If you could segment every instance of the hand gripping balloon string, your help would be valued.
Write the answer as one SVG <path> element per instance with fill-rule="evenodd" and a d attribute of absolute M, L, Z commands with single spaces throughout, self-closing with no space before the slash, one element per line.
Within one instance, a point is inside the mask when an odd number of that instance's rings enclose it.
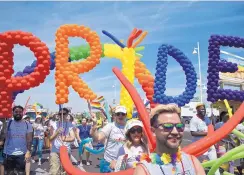
<path fill-rule="evenodd" d="M 142 31 L 143 30 L 138 30 L 135 28 L 134 28 L 129 37 L 127 41 L 127 47 L 130 48 L 132 47 L 133 41 L 141 35 Z"/>

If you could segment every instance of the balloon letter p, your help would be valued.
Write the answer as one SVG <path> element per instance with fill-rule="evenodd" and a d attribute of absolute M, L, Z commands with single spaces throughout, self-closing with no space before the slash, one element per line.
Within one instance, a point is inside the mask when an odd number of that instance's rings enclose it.
<path fill-rule="evenodd" d="M 12 114 L 12 105 L 13 101 L 12 96 L 13 92 L 21 90 L 27 90 L 33 87 L 39 86 L 40 83 L 43 83 L 46 77 L 49 73 L 50 65 L 50 55 L 49 50 L 45 43 L 44 43 L 38 38 L 32 34 L 27 32 L 17 31 L 8 31 L 0 34 L 0 89 L 0 118 L 10 118 Z M 22 77 L 12 77 L 13 72 L 14 74 L 13 65 L 14 64 L 13 59 L 14 54 L 12 51 L 14 44 L 19 44 L 19 45 L 28 47 L 34 54 L 37 59 L 37 63 L 35 68 L 33 72 Z"/>

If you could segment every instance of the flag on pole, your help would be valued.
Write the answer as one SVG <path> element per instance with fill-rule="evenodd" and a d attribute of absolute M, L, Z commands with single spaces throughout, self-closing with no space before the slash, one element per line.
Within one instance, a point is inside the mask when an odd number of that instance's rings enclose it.
<path fill-rule="evenodd" d="M 100 102 L 100 103 L 105 101 L 104 97 L 102 96 L 99 97 L 95 100 L 99 102 Z"/>
<path fill-rule="evenodd" d="M 101 110 L 101 108 L 102 108 L 100 103 L 98 102 L 91 102 L 90 104 L 92 109 L 96 109 Z"/>

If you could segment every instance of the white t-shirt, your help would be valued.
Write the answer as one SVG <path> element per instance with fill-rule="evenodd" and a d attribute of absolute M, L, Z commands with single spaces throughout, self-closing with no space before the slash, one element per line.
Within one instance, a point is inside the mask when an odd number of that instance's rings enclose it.
<path fill-rule="evenodd" d="M 121 166 L 123 159 L 126 154 L 128 155 L 126 163 L 126 169 L 133 168 L 134 164 L 138 162 L 136 159 L 138 156 L 144 153 L 146 153 L 146 151 L 141 145 L 136 147 L 135 146 L 131 146 L 129 150 L 126 146 L 121 147 L 118 154 L 118 158 L 116 164 L 115 172 L 120 171 Z"/>
<path fill-rule="evenodd" d="M 107 162 L 111 162 L 112 160 L 116 160 L 120 147 L 124 144 L 125 140 L 124 126 L 120 126 L 114 123 L 110 123 L 106 125 L 106 126 L 102 128 L 100 132 L 103 132 L 105 135 L 107 140 L 105 144 L 105 147 L 104 158 Z"/>
<path fill-rule="evenodd" d="M 198 117 L 197 116 L 193 116 L 190 122 L 190 131 L 201 132 L 208 132 L 208 128 L 205 122 L 206 121 L 204 121 Z M 198 140 L 199 140 L 205 136 L 192 136 L 193 138 L 192 142 L 194 142 Z"/>

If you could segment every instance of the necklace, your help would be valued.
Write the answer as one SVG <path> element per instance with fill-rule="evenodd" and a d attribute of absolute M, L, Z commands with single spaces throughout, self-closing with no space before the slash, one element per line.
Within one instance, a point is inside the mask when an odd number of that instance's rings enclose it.
<path fill-rule="evenodd" d="M 184 167 L 182 161 L 182 157 L 180 149 L 180 147 L 177 152 L 178 153 L 172 154 L 163 153 L 161 156 L 156 153 L 152 153 L 150 156 L 147 154 L 142 154 L 138 156 L 137 156 L 136 160 L 139 162 L 145 160 L 150 163 L 159 165 L 161 167 L 161 165 L 173 164 L 172 170 L 172 174 L 175 174 L 177 172 L 177 168 L 176 163 L 179 162 L 181 163 L 183 172 L 184 172 Z M 161 171 L 162 171 L 162 167 L 161 169 L 160 167 Z"/>

